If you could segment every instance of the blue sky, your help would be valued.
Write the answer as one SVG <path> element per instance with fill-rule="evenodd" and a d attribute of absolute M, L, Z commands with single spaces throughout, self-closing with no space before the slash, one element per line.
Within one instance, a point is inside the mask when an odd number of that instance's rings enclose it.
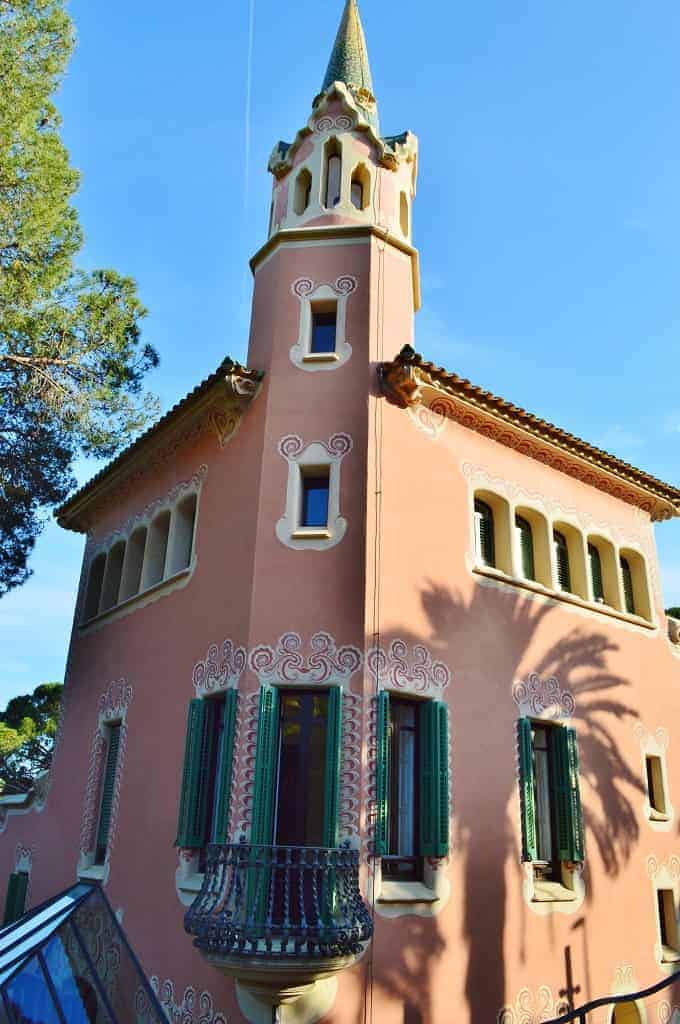
<path fill-rule="evenodd" d="M 419 179 L 413 233 L 421 253 L 424 305 L 416 320 L 417 347 L 429 358 L 670 482 L 680 483 L 680 134 L 677 129 L 680 106 L 680 7 L 675 0 L 597 0 L 453 3 L 364 0 L 361 4 L 383 129 L 388 135 L 410 127 L 420 138 Z M 250 1 L 189 4 L 175 0 L 70 0 L 80 42 L 58 102 L 64 118 L 64 137 L 84 180 L 77 202 L 87 239 L 82 261 L 85 266 L 111 266 L 136 278 L 149 312 L 144 335 L 158 347 L 163 363 L 149 380 L 166 408 L 212 371 L 226 353 L 242 360 L 246 351 L 251 289 L 247 260 L 264 240 L 271 192 L 266 160 L 277 138 L 290 139 L 306 119 L 321 82 L 343 2 L 254 0 L 251 89 L 248 77 Z M 34 577 L 0 604 L 0 702 L 45 680 L 62 679 L 84 540 L 49 525 L 32 559 Z M 666 604 L 680 603 L 680 521 L 656 527 Z M 81 480 L 94 470 L 82 465 Z"/>

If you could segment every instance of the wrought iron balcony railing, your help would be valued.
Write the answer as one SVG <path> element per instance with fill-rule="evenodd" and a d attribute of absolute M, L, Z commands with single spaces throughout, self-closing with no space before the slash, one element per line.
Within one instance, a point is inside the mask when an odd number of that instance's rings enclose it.
<path fill-rule="evenodd" d="M 284 961 L 299 958 L 328 958 L 360 955 L 372 934 L 372 920 L 359 891 L 359 856 L 357 850 L 283 846 L 266 846 L 241 843 L 209 846 L 202 889 L 185 916 L 185 930 L 194 937 L 194 944 L 206 954 L 218 957 L 259 957 Z"/>

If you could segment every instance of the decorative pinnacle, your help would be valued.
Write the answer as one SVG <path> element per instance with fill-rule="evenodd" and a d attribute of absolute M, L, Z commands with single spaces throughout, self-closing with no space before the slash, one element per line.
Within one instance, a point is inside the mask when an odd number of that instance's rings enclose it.
<path fill-rule="evenodd" d="M 346 0 L 345 6 L 321 89 L 323 93 L 336 81 L 342 82 L 350 89 L 360 105 L 367 110 L 367 119 L 377 127 L 377 117 L 372 80 L 365 37 L 356 0 Z"/>

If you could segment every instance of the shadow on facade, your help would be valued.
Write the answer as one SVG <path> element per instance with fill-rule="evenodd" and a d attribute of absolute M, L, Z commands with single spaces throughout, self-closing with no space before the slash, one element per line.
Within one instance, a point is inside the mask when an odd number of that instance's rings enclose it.
<path fill-rule="evenodd" d="M 569 690 L 577 702 L 574 720 L 578 733 L 586 833 L 591 855 L 595 844 L 608 874 L 615 877 L 630 856 L 638 834 L 637 818 L 626 791 L 643 789 L 642 780 L 629 769 L 610 728 L 613 721 L 635 720 L 637 713 L 624 701 L 628 680 L 609 671 L 608 662 L 618 645 L 584 620 L 546 650 L 539 634 L 540 625 L 558 610 L 555 605 L 539 604 L 520 593 L 477 586 L 469 603 L 447 588 L 429 581 L 420 596 L 432 631 L 427 636 L 415 634 L 405 626 L 380 636 L 385 651 L 396 637 L 410 644 L 423 643 L 452 670 L 449 698 L 454 767 L 451 788 L 454 822 L 452 849 L 464 863 L 464 890 L 456 892 L 457 879 L 448 905 L 435 919 L 403 917 L 399 921 L 400 946 L 375 959 L 373 981 L 393 997 L 404 999 L 404 1022 L 431 1022 L 433 973 L 446 945 L 456 941 L 456 926 L 446 920 L 463 904 L 463 943 L 455 953 L 466 964 L 465 989 L 469 1020 L 491 1022 L 508 999 L 505 987 L 505 922 L 508 878 L 516 889 L 522 916 L 519 938 L 519 959 L 526 962 L 525 936 L 531 912 L 523 900 L 518 836 L 515 731 L 519 710 L 512 697 L 512 683 L 535 671 L 543 680 L 555 676 L 562 690 Z M 565 988 L 576 987 L 571 961 Z M 592 883 L 585 868 L 587 899 L 592 898 Z M 452 1021 L 462 1008 L 449 1005 Z M 546 940 L 554 935 L 546 919 Z M 555 956 L 563 963 L 563 950 L 554 949 Z M 577 982 L 587 989 L 586 979 Z"/>

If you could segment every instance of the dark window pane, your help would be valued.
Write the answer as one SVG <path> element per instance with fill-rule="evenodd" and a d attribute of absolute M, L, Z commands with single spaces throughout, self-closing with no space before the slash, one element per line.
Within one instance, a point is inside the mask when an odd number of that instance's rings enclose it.
<path fill-rule="evenodd" d="M 323 476 L 304 476 L 302 483 L 302 504 L 301 525 L 308 527 L 327 527 L 328 517 L 329 481 L 327 474 Z"/>
<path fill-rule="evenodd" d="M 422 879 L 422 859 L 419 855 L 420 845 L 418 803 L 418 724 L 417 707 L 413 702 L 390 699 L 390 790 L 389 855 L 383 858 L 383 871 L 386 877 L 416 880 Z"/>
<path fill-rule="evenodd" d="M 328 706 L 328 692 L 290 691 L 282 695 L 280 705 L 280 740 L 276 834 L 277 843 L 284 845 L 322 845 L 323 838 L 326 745 Z"/>
<path fill-rule="evenodd" d="M 107 1017 L 101 1017 L 105 1010 L 100 1005 L 100 1000 L 80 947 L 68 931 L 64 931 L 63 936 L 69 943 L 68 950 L 60 935 L 56 935 L 47 946 L 44 953 L 45 963 L 67 1021 L 71 1024 L 92 1024 Z"/>
<path fill-rule="evenodd" d="M 336 310 L 323 312 L 313 311 L 312 316 L 312 328 L 311 353 L 331 353 L 335 352 L 336 346 Z"/>
<path fill-rule="evenodd" d="M 35 956 L 7 986 L 7 996 L 15 1018 L 21 1024 L 61 1024 L 38 959 Z"/>

